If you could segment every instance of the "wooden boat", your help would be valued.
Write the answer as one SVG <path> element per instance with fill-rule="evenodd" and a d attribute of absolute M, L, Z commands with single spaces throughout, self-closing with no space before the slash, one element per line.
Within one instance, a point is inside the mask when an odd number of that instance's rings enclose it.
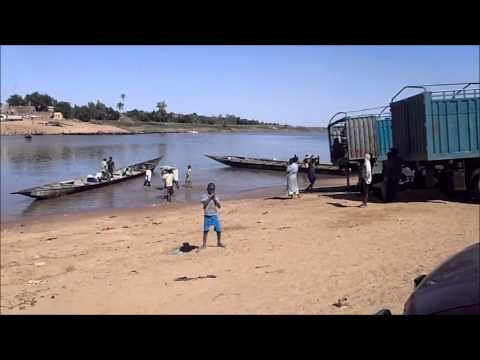
<path fill-rule="evenodd" d="M 112 180 L 102 180 L 98 181 L 96 178 L 89 176 L 76 178 L 69 180 L 21 190 L 11 193 L 14 194 L 19 194 L 31 197 L 37 199 L 47 199 L 94 189 L 121 182 L 144 175 L 147 169 L 153 170 L 158 164 L 162 157 L 158 157 L 147 161 L 135 164 L 115 170 L 111 179 Z"/>
<path fill-rule="evenodd" d="M 289 162 L 283 160 L 251 158 L 236 156 L 217 156 L 205 154 L 209 158 L 229 166 L 235 167 L 255 169 L 279 171 L 283 171 L 285 172 Z M 343 176 L 345 172 L 337 166 L 330 164 L 318 164 L 315 168 L 315 172 L 325 174 L 338 175 Z M 307 167 L 300 166 L 298 171 L 307 172 Z"/>
<path fill-rule="evenodd" d="M 32 135 L 28 134 L 27 134 L 23 137 L 26 139 L 32 139 Z"/>

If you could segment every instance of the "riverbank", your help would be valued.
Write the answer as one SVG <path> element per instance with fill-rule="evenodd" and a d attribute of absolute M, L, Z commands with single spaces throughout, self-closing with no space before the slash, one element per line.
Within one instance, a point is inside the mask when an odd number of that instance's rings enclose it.
<path fill-rule="evenodd" d="M 35 135 L 90 135 L 113 134 L 129 134 L 127 130 L 112 125 L 102 124 L 97 124 L 75 120 L 62 120 L 55 122 L 49 122 L 46 120 L 25 120 L 19 121 L 0 122 L 0 134 L 8 136 L 11 135 L 24 135 L 28 134 Z"/>
<path fill-rule="evenodd" d="M 209 246 L 205 251 L 176 254 L 171 252 L 184 242 L 200 245 L 202 232 L 202 210 L 198 204 L 176 204 L 159 208 L 121 210 L 29 221 L 1 227 L 1 313 L 48 314 L 82 313 L 105 314 L 174 314 L 195 313 L 222 314 L 368 314 L 386 306 L 398 314 L 412 289 L 413 277 L 429 271 L 452 254 L 477 241 L 479 224 L 478 205 L 446 201 L 433 192 L 403 192 L 397 203 L 387 204 L 372 202 L 367 209 L 358 209 L 358 196 L 305 194 L 299 199 L 263 198 L 224 201 L 221 211 L 225 249 L 215 247 L 215 233 L 209 233 Z M 197 278 L 191 281 L 174 281 L 180 277 Z M 332 304 L 344 298 L 344 306 L 337 307 Z"/>
<path fill-rule="evenodd" d="M 36 135 L 121 135 L 138 134 L 161 133 L 193 133 L 216 132 L 276 132 L 295 131 L 299 132 L 318 131 L 322 128 L 291 127 L 291 126 L 282 127 L 255 125 L 231 125 L 227 126 L 203 124 L 158 123 L 147 123 L 127 121 L 103 121 L 85 122 L 78 120 L 62 120 L 55 122 L 48 121 L 48 119 L 34 120 L 10 121 L 0 123 L 0 135 L 25 135 L 29 134 Z"/>

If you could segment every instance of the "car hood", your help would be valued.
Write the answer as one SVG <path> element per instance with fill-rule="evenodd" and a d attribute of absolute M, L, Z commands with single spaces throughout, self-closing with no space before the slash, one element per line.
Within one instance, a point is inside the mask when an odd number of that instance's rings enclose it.
<path fill-rule="evenodd" d="M 422 280 L 405 304 L 404 314 L 429 314 L 438 313 L 447 310 L 472 305 L 480 304 L 480 243 L 475 243 L 450 258 L 435 269 L 427 276 Z"/>

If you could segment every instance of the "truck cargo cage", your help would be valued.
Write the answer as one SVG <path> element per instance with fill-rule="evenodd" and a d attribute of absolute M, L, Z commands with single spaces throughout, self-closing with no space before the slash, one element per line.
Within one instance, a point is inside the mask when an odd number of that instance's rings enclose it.
<path fill-rule="evenodd" d="M 409 161 L 434 161 L 480 157 L 480 83 L 472 82 L 468 83 L 438 84 L 406 86 L 394 95 L 389 105 L 392 116 L 392 130 L 394 146 L 398 149 L 401 157 Z M 399 100 L 395 100 L 407 89 L 421 89 L 421 93 Z M 446 89 L 430 91 L 437 87 L 451 87 Z"/>
<path fill-rule="evenodd" d="M 328 134 L 331 162 L 340 166 L 345 166 L 348 164 L 360 162 L 364 157 L 365 153 L 370 153 L 373 158 L 377 158 L 382 151 L 385 152 L 385 148 L 380 151 L 378 137 L 377 121 L 382 120 L 382 125 L 384 125 L 387 142 L 392 138 L 389 133 L 390 129 L 390 115 L 386 113 L 379 116 L 377 111 L 385 107 L 375 107 L 358 110 L 336 113 L 329 121 L 328 130 Z M 384 140 L 382 146 L 388 146 Z"/>

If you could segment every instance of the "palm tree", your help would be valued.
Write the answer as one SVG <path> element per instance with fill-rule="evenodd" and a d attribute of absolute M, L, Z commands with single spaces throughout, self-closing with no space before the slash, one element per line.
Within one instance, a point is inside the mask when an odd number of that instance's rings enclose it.
<path fill-rule="evenodd" d="M 120 96 L 120 97 L 122 101 L 122 106 L 123 104 L 124 106 L 124 102 L 126 101 L 124 101 L 126 97 L 126 95 L 122 93 Z M 123 106 L 122 107 L 123 110 Z"/>
<path fill-rule="evenodd" d="M 165 101 L 160 101 L 162 102 L 158 102 L 156 106 L 157 107 L 159 112 L 163 114 L 167 112 L 166 111 L 167 105 Z"/>
<path fill-rule="evenodd" d="M 116 104 L 116 106 L 119 111 L 119 112 L 123 112 L 122 111 L 124 107 L 124 104 L 121 102 L 120 102 Z"/>

